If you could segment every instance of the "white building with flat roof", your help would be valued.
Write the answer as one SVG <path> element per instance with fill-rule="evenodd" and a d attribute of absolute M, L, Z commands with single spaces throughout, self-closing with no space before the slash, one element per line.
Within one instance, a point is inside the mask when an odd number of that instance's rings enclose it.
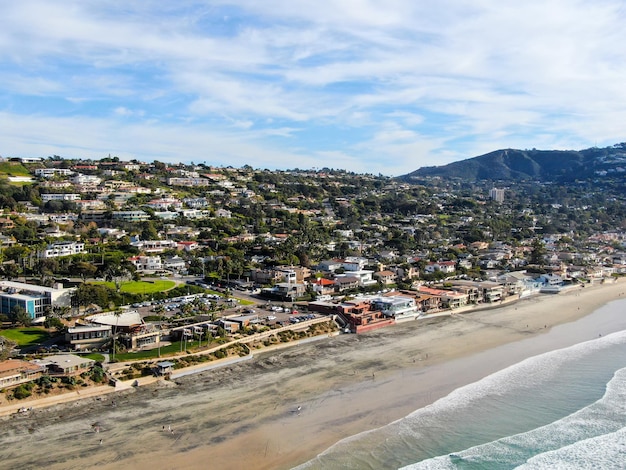
<path fill-rule="evenodd" d="M 51 258 L 67 256 L 83 253 L 85 252 L 85 244 L 81 242 L 60 242 L 48 245 L 48 246 L 44 251 L 40 252 L 40 258 L 45 258 L 43 259 Z"/>

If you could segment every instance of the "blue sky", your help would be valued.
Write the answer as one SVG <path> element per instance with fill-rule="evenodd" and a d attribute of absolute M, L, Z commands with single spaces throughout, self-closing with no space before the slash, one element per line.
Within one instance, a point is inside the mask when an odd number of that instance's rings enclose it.
<path fill-rule="evenodd" d="M 622 0 L 527 0 L 523 2 L 431 0 L 241 0 L 237 1 L 65 0 L 0 0 L 0 156 L 57 156 L 99 159 L 108 155 L 149 161 L 206 163 L 221 166 L 285 169 L 334 168 L 396 177 L 424 166 L 441 165 L 503 148 L 580 149 L 625 141 L 626 105 L 626 13 Z"/>

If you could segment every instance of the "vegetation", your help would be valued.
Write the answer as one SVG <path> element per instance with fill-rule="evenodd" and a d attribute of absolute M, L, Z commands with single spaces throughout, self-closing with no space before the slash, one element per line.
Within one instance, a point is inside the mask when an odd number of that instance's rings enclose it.
<path fill-rule="evenodd" d="M 2 330 L 0 332 L 0 336 L 3 336 L 14 342 L 20 347 L 25 347 L 35 345 L 46 341 L 50 336 L 48 332 L 42 328 L 32 327 L 27 328 L 17 328 Z"/>
<path fill-rule="evenodd" d="M 158 280 L 154 281 L 133 281 L 121 282 L 119 286 L 119 292 L 135 294 L 141 294 L 150 295 L 159 292 L 167 291 L 175 287 L 176 285 L 175 281 L 165 280 Z M 90 281 L 90 284 L 97 285 L 102 285 L 112 290 L 116 290 L 116 286 L 114 282 L 98 281 Z"/>

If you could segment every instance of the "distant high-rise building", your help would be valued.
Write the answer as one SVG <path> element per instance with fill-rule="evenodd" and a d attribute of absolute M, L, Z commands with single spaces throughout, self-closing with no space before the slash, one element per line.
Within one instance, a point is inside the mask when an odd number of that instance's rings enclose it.
<path fill-rule="evenodd" d="M 502 203 L 504 200 L 504 189 L 492 188 L 489 193 L 489 197 L 497 202 Z"/>

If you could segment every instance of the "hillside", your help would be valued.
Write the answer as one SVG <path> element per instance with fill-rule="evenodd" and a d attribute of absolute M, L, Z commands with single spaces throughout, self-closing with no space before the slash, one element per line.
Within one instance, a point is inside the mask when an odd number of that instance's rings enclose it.
<path fill-rule="evenodd" d="M 454 178 L 462 178 L 469 181 L 499 180 L 508 181 L 521 181 L 528 180 L 563 183 L 589 179 L 618 177 L 623 180 L 626 175 L 626 142 L 605 148 L 592 148 L 578 151 L 566 150 L 522 150 L 510 149 L 498 150 L 476 157 L 437 167 L 424 167 L 398 178 L 405 181 L 414 181 L 429 177 Z"/>
<path fill-rule="evenodd" d="M 3 176 L 9 177 L 10 176 L 28 177 L 31 176 L 29 170 L 22 165 L 21 163 L 17 162 L 4 161 L 0 163 L 0 177 Z"/>

